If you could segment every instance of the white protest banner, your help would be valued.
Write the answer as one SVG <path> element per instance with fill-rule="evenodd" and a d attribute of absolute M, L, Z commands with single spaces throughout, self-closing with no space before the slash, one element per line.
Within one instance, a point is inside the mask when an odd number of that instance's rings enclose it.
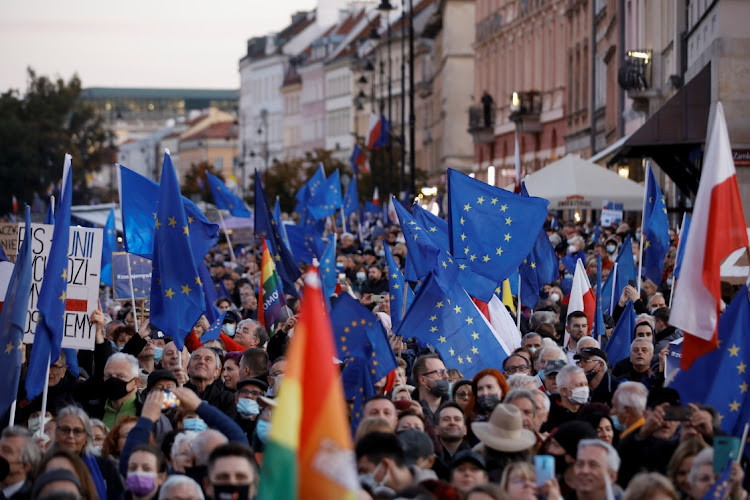
<path fill-rule="evenodd" d="M 0 223 L 0 245 L 10 261 L 14 263 L 15 261 L 18 250 L 18 223 Z"/>
<path fill-rule="evenodd" d="M 623 216 L 623 210 L 624 204 L 605 200 L 602 207 L 600 222 L 602 227 L 609 227 L 613 225 L 618 225 L 622 222 Z"/>
<path fill-rule="evenodd" d="M 88 317 L 97 307 L 100 280 L 103 231 L 97 228 L 71 227 L 70 232 L 68 258 L 66 305 L 65 315 L 61 319 L 65 326 L 62 347 L 89 350 L 93 350 L 95 342 L 95 330 Z M 34 335 L 39 315 L 37 302 L 43 279 L 44 272 L 49 255 L 54 226 L 45 224 L 32 224 L 31 232 L 32 240 L 32 286 L 23 343 L 33 343 Z M 20 222 L 18 229 L 18 245 L 19 249 L 24 233 L 24 224 Z"/>

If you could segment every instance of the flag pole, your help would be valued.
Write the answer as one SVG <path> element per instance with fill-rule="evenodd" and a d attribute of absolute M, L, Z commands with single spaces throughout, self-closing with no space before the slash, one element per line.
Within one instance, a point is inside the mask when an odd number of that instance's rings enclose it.
<path fill-rule="evenodd" d="M 739 464 L 743 456 L 744 448 L 747 441 L 748 432 L 750 428 L 750 423 L 746 423 L 743 432 L 739 451 L 734 461 Z"/>
<path fill-rule="evenodd" d="M 520 334 L 521 328 L 521 315 L 522 311 L 521 294 L 521 276 L 519 271 L 518 283 L 517 300 L 518 305 L 517 310 L 516 326 Z"/>
<path fill-rule="evenodd" d="M 683 237 L 683 232 L 685 227 L 686 217 L 686 212 L 684 212 L 680 229 L 679 240 L 677 251 L 677 255 L 679 256 L 680 247 L 684 244 Z M 669 307 L 671 310 L 673 298 L 676 278 L 674 275 L 674 267 L 672 273 L 673 277 L 673 281 L 671 287 L 670 294 Z M 750 253 L 748 253 L 748 257 L 750 257 Z M 675 269 L 676 267 L 676 261 L 675 263 Z"/>
<path fill-rule="evenodd" d="M 231 261 L 236 264 L 236 258 L 234 254 L 232 244 L 225 224 L 223 216 L 222 209 L 217 209 L 218 211 L 221 224 L 224 230 L 225 237 L 229 248 Z"/>
<path fill-rule="evenodd" d="M 126 252 L 126 258 L 128 271 L 129 283 L 131 297 L 131 302 L 134 320 L 134 325 L 136 332 L 139 330 L 138 321 L 136 310 L 136 306 L 132 276 L 131 263 L 131 254 Z"/>
<path fill-rule="evenodd" d="M 341 219 L 342 227 L 342 234 L 346 232 L 346 221 L 344 213 L 344 209 L 343 206 L 340 210 Z"/>
<path fill-rule="evenodd" d="M 47 362 L 44 386 L 42 397 L 41 418 L 40 430 L 43 435 L 44 429 L 46 421 L 46 414 L 48 398 L 49 380 L 50 369 L 51 359 L 51 355 L 48 355 L 48 362 Z"/>
<path fill-rule="evenodd" d="M 615 292 L 617 288 L 617 272 L 618 264 L 619 263 L 615 262 L 612 269 L 611 273 L 614 273 L 612 284 L 612 291 L 610 301 L 610 307 L 609 311 L 611 316 L 615 315 L 614 314 Z"/>
<path fill-rule="evenodd" d="M 646 177 L 644 189 L 644 199 L 642 213 L 641 232 L 639 242 L 639 263 L 637 281 L 637 291 L 639 295 L 641 291 L 642 267 L 644 245 L 645 223 L 645 217 L 647 198 L 648 186 L 650 175 L 649 177 L 650 168 L 651 170 L 650 162 L 646 162 Z"/>

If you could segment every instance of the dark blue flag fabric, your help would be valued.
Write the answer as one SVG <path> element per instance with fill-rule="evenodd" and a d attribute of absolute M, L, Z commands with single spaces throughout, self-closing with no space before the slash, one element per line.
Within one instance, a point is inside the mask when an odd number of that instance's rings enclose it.
<path fill-rule="evenodd" d="M 689 231 L 690 226 L 691 218 L 687 213 L 684 217 L 679 240 L 678 249 L 674 271 L 674 278 L 678 278 L 681 270 L 685 249 L 685 245 Z"/>
<path fill-rule="evenodd" d="M 636 271 L 632 251 L 632 245 L 630 236 L 626 236 L 615 261 L 616 267 L 613 266 L 602 288 L 602 301 L 603 311 L 607 314 L 612 315 L 614 311 L 612 303 L 616 304 L 618 302 L 623 289 L 627 286 L 629 281 L 636 281 Z"/>
<path fill-rule="evenodd" d="M 31 223 L 31 207 L 27 205 L 25 209 L 25 218 L 24 237 L 16 257 L 15 265 L 8 284 L 0 317 L 0 364 L 0 416 L 5 415 L 16 398 L 20 377 L 22 361 L 23 339 L 26 323 L 27 312 L 32 280 Z"/>
<path fill-rule="evenodd" d="M 406 308 L 406 292 L 410 290 L 405 280 L 400 268 L 396 263 L 392 255 L 389 245 L 384 242 L 383 245 L 386 260 L 390 299 L 390 313 L 393 330 L 397 330 L 404 315 Z"/>
<path fill-rule="evenodd" d="M 207 171 L 206 175 L 216 208 L 223 210 L 228 210 L 232 216 L 239 217 L 251 217 L 251 214 L 242 199 L 233 192 L 223 183 L 221 179 Z"/>
<path fill-rule="evenodd" d="M 397 363 L 384 329 L 378 318 L 368 309 L 347 293 L 342 293 L 332 308 L 331 313 L 331 321 L 336 344 L 338 357 L 343 361 L 349 361 L 353 359 L 360 359 L 365 361 L 373 383 L 379 381 L 397 367 Z"/>
<path fill-rule="evenodd" d="M 226 312 L 220 314 L 212 321 L 210 321 L 210 326 L 208 330 L 202 335 L 200 340 L 202 345 L 206 343 L 213 340 L 218 340 L 221 333 L 221 328 L 223 324 L 225 318 L 228 311 L 224 311 Z"/>
<path fill-rule="evenodd" d="M 315 220 L 319 220 L 333 214 L 338 209 L 342 207 L 342 198 L 339 171 L 335 170 L 320 186 L 310 198 L 307 205 L 307 211 Z"/>
<path fill-rule="evenodd" d="M 721 474 L 711 487 L 704 494 L 701 498 L 701 500 L 719 500 L 727 498 L 731 498 L 730 493 L 731 484 L 730 479 L 733 459 L 728 461 Z"/>
<path fill-rule="evenodd" d="M 320 163 L 318 168 L 313 175 L 300 189 L 295 196 L 297 202 L 295 207 L 295 211 L 301 214 L 306 210 L 307 203 L 315 194 L 320 186 L 326 179 L 322 163 Z"/>
<path fill-rule="evenodd" d="M 100 280 L 107 286 L 112 286 L 112 253 L 118 251 L 117 240 L 117 233 L 115 227 L 115 220 L 114 209 L 112 208 L 110 212 L 104 228 L 103 237 L 103 244 L 102 251 Z"/>
<path fill-rule="evenodd" d="M 520 196 L 500 188 L 491 186 L 454 170 L 449 168 L 448 173 L 449 217 L 448 222 L 452 256 L 469 258 L 469 265 L 474 272 L 484 276 L 497 283 L 509 277 L 529 254 L 546 218 L 548 201 L 540 198 Z"/>
<path fill-rule="evenodd" d="M 286 226 L 283 222 L 281 212 L 279 196 L 277 195 L 275 200 L 273 216 L 274 220 L 276 224 L 279 229 L 280 234 L 285 245 L 291 250 L 288 235 L 286 230 Z"/>
<path fill-rule="evenodd" d="M 359 166 L 364 165 L 366 160 L 363 152 L 359 144 L 355 144 L 349 159 L 352 170 L 355 178 L 358 174 Z"/>
<path fill-rule="evenodd" d="M 64 317 L 68 278 L 68 258 L 72 188 L 71 156 L 66 154 L 63 172 L 61 196 L 58 202 L 50 252 L 45 270 L 41 289 L 38 299 L 38 319 L 26 379 L 26 397 L 30 400 L 41 394 L 47 378 L 46 374 L 50 363 L 59 359 L 64 328 Z"/>
<path fill-rule="evenodd" d="M 447 367 L 459 369 L 466 378 L 470 379 L 480 370 L 489 367 L 501 367 L 506 355 L 494 333 L 484 317 L 463 288 L 456 286 L 445 289 L 440 286 L 438 279 L 431 273 L 425 280 L 419 289 L 397 332 L 405 337 L 416 337 L 421 345 L 429 344 L 434 347 L 443 359 Z"/>
<path fill-rule="evenodd" d="M 381 213 L 381 210 L 379 206 L 374 203 L 370 201 L 365 201 L 365 205 L 364 209 L 365 213 L 368 213 L 376 216 Z"/>
<path fill-rule="evenodd" d="M 342 208 L 344 212 L 345 216 L 347 216 L 358 211 L 359 207 L 359 201 L 356 175 L 350 181 L 346 191 L 344 199 Z"/>
<path fill-rule="evenodd" d="M 364 406 L 368 399 L 376 395 L 374 385 L 368 367 L 367 361 L 361 358 L 353 358 L 346 363 L 341 374 L 345 397 L 347 402 L 352 401 L 352 412 L 350 420 L 350 429 L 353 437 L 364 415 Z"/>
<path fill-rule="evenodd" d="M 540 229 L 531 251 L 521 264 L 518 270 L 521 277 L 521 302 L 531 308 L 535 306 L 539 299 L 540 291 L 544 285 L 559 279 L 559 262 L 555 251 L 544 229 Z M 529 196 L 523 181 L 521 187 L 521 196 Z M 513 286 L 515 280 L 510 282 Z"/>
<path fill-rule="evenodd" d="M 269 209 L 264 192 L 260 173 L 255 171 L 255 237 L 264 237 L 271 253 L 274 258 L 277 271 L 282 281 L 284 292 L 295 297 L 299 296 L 294 284 L 301 275 L 300 271 L 289 248 L 283 243 L 280 231 Z"/>
<path fill-rule="evenodd" d="M 153 260 L 154 235 L 157 210 L 157 204 L 159 197 L 159 184 L 120 165 L 120 194 L 125 251 Z M 189 225 L 191 245 L 196 265 L 202 261 L 205 255 L 219 240 L 218 225 L 210 223 L 206 217 L 194 203 L 183 196 L 182 200 Z"/>
<path fill-rule="evenodd" d="M 628 301 L 622 315 L 615 326 L 611 336 L 604 349 L 608 356 L 610 364 L 614 366 L 618 362 L 623 359 L 628 358 L 630 354 L 630 348 L 636 324 L 636 316 L 632 301 Z"/>
<path fill-rule="evenodd" d="M 381 113 L 380 118 L 380 133 L 378 137 L 372 147 L 372 149 L 377 149 L 381 147 L 385 147 L 388 143 L 390 135 L 391 125 L 387 119 L 384 114 Z"/>
<path fill-rule="evenodd" d="M 654 175 L 651 166 L 647 168 L 646 191 L 644 202 L 643 227 L 642 229 L 643 239 L 642 275 L 649 278 L 657 285 L 661 284 L 663 275 L 664 263 L 670 245 L 669 226 L 667 210 L 662 193 Z"/>
<path fill-rule="evenodd" d="M 45 224 L 54 225 L 54 219 L 55 221 L 54 212 L 54 208 L 52 202 L 50 201 L 47 206 L 47 211 L 45 217 Z"/>
<path fill-rule="evenodd" d="M 185 338 L 206 308 L 203 284 L 197 269 L 189 236 L 191 231 L 191 226 L 182 201 L 177 176 L 171 161 L 169 154 L 165 153 L 159 189 L 157 214 L 155 224 L 150 301 L 150 322 L 154 328 L 161 330 L 174 341 L 180 351 L 183 347 Z"/>
<path fill-rule="evenodd" d="M 312 264 L 314 258 L 320 258 L 325 250 L 326 245 L 323 239 L 307 231 L 305 227 L 297 225 L 289 225 L 286 229 L 290 244 L 290 248 L 294 258 L 295 262 L 300 263 Z"/>
<path fill-rule="evenodd" d="M 428 232 L 431 239 L 441 248 L 447 250 L 450 248 L 450 244 L 448 234 L 448 222 L 437 217 L 427 210 L 415 203 L 412 207 L 412 214 L 417 223 Z"/>
<path fill-rule="evenodd" d="M 679 370 L 669 386 L 679 391 L 683 405 L 688 403 L 707 404 L 713 406 L 718 412 L 722 430 L 728 434 L 739 437 L 745 422 L 750 422 L 750 351 L 750 337 L 747 333 L 747 327 L 750 323 L 750 300 L 747 283 L 739 291 L 719 319 L 718 334 L 719 348 L 698 358 L 687 371 Z"/>
<path fill-rule="evenodd" d="M 586 261 L 586 256 L 585 251 L 581 250 L 575 253 L 571 253 L 564 255 L 560 260 L 563 264 L 567 273 L 574 276 L 577 263 L 578 259 L 584 262 Z"/>
<path fill-rule="evenodd" d="M 205 314 L 209 323 L 213 323 L 221 314 L 215 304 L 218 299 L 218 295 L 208 268 L 204 261 L 197 265 L 198 274 L 202 284 L 205 302 Z M 222 279 L 220 284 L 224 286 Z M 231 299 L 231 295 L 225 295 L 228 297 Z"/>
<path fill-rule="evenodd" d="M 336 286 L 338 274 L 336 263 L 336 241 L 335 234 L 330 234 L 328 240 L 328 245 L 319 262 L 319 270 L 325 299 L 330 303 L 330 296 L 334 293 Z"/>
<path fill-rule="evenodd" d="M 591 334 L 599 341 L 606 332 L 603 315 L 602 288 L 602 270 L 601 255 L 597 253 L 597 271 L 596 294 L 596 310 L 594 320 L 594 326 Z"/>

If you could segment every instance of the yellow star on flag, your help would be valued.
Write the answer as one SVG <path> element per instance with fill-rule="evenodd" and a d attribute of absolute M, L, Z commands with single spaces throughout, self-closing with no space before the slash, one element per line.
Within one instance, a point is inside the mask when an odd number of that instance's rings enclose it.
<path fill-rule="evenodd" d="M 485 263 L 490 261 L 490 259 L 489 255 L 485 255 L 483 258 L 483 260 Z"/>
<path fill-rule="evenodd" d="M 744 393 L 748 391 L 748 384 L 745 382 L 743 382 L 739 387 L 741 391 L 741 393 Z"/>
<path fill-rule="evenodd" d="M 455 354 L 455 352 L 452 347 L 451 349 L 450 347 L 449 352 L 451 356 L 454 356 Z"/>
<path fill-rule="evenodd" d="M 158 230 L 162 224 L 160 222 L 158 219 L 156 219 L 155 224 L 155 229 L 157 229 Z"/>
<path fill-rule="evenodd" d="M 170 227 L 172 227 L 176 226 L 177 223 L 175 218 L 174 217 L 170 217 L 168 218 L 169 222 L 168 223 Z"/>
<path fill-rule="evenodd" d="M 466 358 L 465 358 L 468 363 L 472 363 L 472 361 L 471 357 L 467 355 Z"/>
<path fill-rule="evenodd" d="M 480 196 L 479 198 L 478 196 L 477 203 L 482 204 L 483 204 L 484 200 L 483 196 Z"/>
<path fill-rule="evenodd" d="M 474 340 L 478 340 L 479 334 L 477 332 L 473 332 L 472 335 L 472 336 Z"/>
<path fill-rule="evenodd" d="M 730 357 L 734 357 L 738 356 L 739 348 L 736 344 L 732 344 L 734 345 L 730 348 L 726 350 L 730 351 L 728 352 L 730 353 Z"/>
<path fill-rule="evenodd" d="M 530 266 L 533 270 L 534 268 L 535 270 L 536 266 L 535 262 L 532 262 Z"/>
<path fill-rule="evenodd" d="M 441 336 L 438 338 L 439 342 L 444 343 L 446 342 L 446 338 L 443 336 Z"/>
<path fill-rule="evenodd" d="M 194 222 L 194 218 L 192 216 L 188 216 L 187 220 L 188 222 L 188 224 L 192 224 Z"/>
<path fill-rule="evenodd" d="M 454 310 L 456 314 L 459 314 L 461 311 L 461 307 L 457 305 L 457 306 L 454 307 Z"/>
<path fill-rule="evenodd" d="M 183 234 L 188 235 L 189 235 L 189 230 L 187 225 L 185 226 L 183 226 Z"/>
<path fill-rule="evenodd" d="M 61 278 L 66 280 L 67 278 L 67 266 L 63 271 L 61 275 Z"/>
<path fill-rule="evenodd" d="M 12 342 L 11 342 L 6 345 L 5 353 L 8 354 L 12 351 L 14 347 Z"/>
<path fill-rule="evenodd" d="M 192 290 L 187 283 L 186 285 L 182 285 L 182 289 L 181 293 L 186 294 L 184 295 L 189 295 L 189 294 Z"/>
<path fill-rule="evenodd" d="M 737 366 L 738 372 L 739 373 L 745 373 L 745 370 L 747 365 L 743 362 L 742 362 Z"/>
<path fill-rule="evenodd" d="M 201 286 L 203 285 L 201 280 L 199 276 L 196 276 L 195 279 L 195 284 Z"/>
<path fill-rule="evenodd" d="M 510 241 L 511 237 L 510 233 L 506 233 L 504 236 L 504 240 L 507 242 L 508 241 Z"/>
<path fill-rule="evenodd" d="M 463 360 L 461 356 L 458 356 L 458 359 L 457 357 L 459 364 L 463 364 Z"/>
<path fill-rule="evenodd" d="M 465 270 L 467 266 L 464 264 L 460 264 L 459 267 L 459 269 L 463 271 L 464 270 Z"/>
<path fill-rule="evenodd" d="M 468 203 L 464 205 L 464 211 L 468 211 L 467 212 L 472 208 L 470 204 L 469 205 Z"/>
<path fill-rule="evenodd" d="M 491 200 L 491 204 L 494 205 L 498 202 L 498 198 L 493 197 Z"/>
<path fill-rule="evenodd" d="M 730 407 L 730 411 L 734 412 L 735 411 L 739 411 L 740 403 L 736 400 L 735 400 L 729 405 Z"/>
<path fill-rule="evenodd" d="M 436 308 L 442 308 L 444 305 L 445 304 L 441 301 L 440 301 L 436 304 Z"/>
<path fill-rule="evenodd" d="M 473 325 L 473 318 L 469 317 L 467 317 L 466 320 L 467 324 L 471 325 L 472 323 Z"/>
<path fill-rule="evenodd" d="M 437 318 L 437 316 L 435 315 L 431 315 L 433 316 L 430 316 L 429 320 L 431 321 L 435 321 Z"/>
<path fill-rule="evenodd" d="M 66 292 L 64 291 L 62 291 L 62 293 L 60 297 L 58 298 L 63 302 L 65 302 L 66 298 Z"/>
<path fill-rule="evenodd" d="M 501 247 L 498 247 L 496 250 L 496 252 L 498 256 L 502 256 L 503 250 Z"/>
<path fill-rule="evenodd" d="M 172 299 L 175 292 L 170 288 L 168 288 L 165 292 L 165 296 L 170 299 Z"/>
<path fill-rule="evenodd" d="M 502 206 L 501 204 L 501 211 L 504 212 L 507 210 L 508 206 L 507 204 L 503 204 Z"/>
<path fill-rule="evenodd" d="M 505 221 L 506 225 L 511 225 L 512 219 L 511 217 L 507 217 L 506 219 L 505 217 Z"/>
<path fill-rule="evenodd" d="M 437 331 L 439 329 L 435 326 L 434 326 L 430 328 L 430 332 L 433 333 Z"/>
<path fill-rule="evenodd" d="M 472 353 L 474 354 L 478 354 L 478 350 L 474 345 L 471 349 Z"/>

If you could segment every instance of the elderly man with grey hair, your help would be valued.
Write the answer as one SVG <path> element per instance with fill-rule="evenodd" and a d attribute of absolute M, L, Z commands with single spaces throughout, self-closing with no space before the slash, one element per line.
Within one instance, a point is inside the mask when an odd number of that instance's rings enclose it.
<path fill-rule="evenodd" d="M 205 500 L 205 497 L 199 484 L 191 478 L 180 474 L 169 475 L 160 488 L 159 493 L 158 500 Z"/>
<path fill-rule="evenodd" d="M 269 338 L 266 331 L 257 321 L 250 319 L 244 319 L 237 324 L 234 340 L 240 344 L 246 349 L 258 347 L 259 348 L 264 348 Z"/>
<path fill-rule="evenodd" d="M 19 426 L 12 426 L 4 429 L 0 438 L 0 457 L 6 460 L 9 466 L 8 473 L 0 483 L 2 498 L 15 499 L 28 498 L 31 494 L 33 484 L 30 478 L 36 469 L 41 459 L 41 452 L 29 430 Z"/>
<path fill-rule="evenodd" d="M 574 365 L 566 365 L 559 372 L 557 376 L 556 381 L 560 394 L 551 396 L 551 404 L 550 413 L 546 423 L 542 427 L 542 432 L 548 432 L 557 427 L 561 424 L 576 419 L 579 409 L 589 401 L 589 385 L 583 369 Z"/>
<path fill-rule="evenodd" d="M 579 500 L 597 500 L 611 497 L 608 493 L 613 487 L 616 480 L 621 461 L 617 452 L 609 443 L 596 439 L 583 439 L 578 444 L 576 460 L 573 468 L 576 497 Z"/>

